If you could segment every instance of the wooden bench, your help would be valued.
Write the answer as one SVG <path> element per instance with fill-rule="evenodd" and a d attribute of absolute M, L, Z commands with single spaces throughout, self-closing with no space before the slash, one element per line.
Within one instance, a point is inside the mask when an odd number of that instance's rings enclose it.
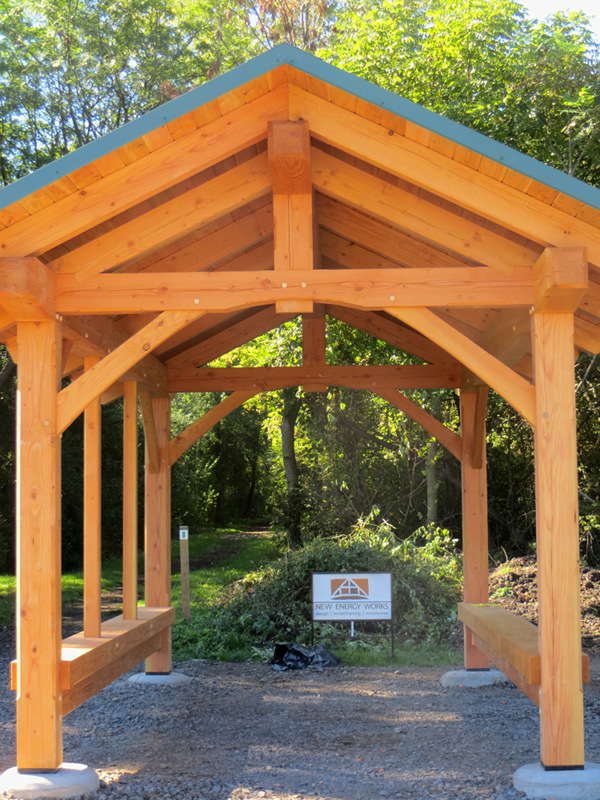
<path fill-rule="evenodd" d="M 63 640 L 61 658 L 59 665 L 59 683 L 63 700 L 63 714 L 67 714 L 89 698 L 160 648 L 163 631 L 175 622 L 175 608 L 137 607 L 137 620 L 124 620 L 121 615 L 102 623 L 100 638 L 85 638 L 82 632 Z M 11 663 L 11 689 L 16 690 L 18 677 L 17 660 Z"/>
<path fill-rule="evenodd" d="M 458 617 L 471 632 L 475 646 L 525 694 L 538 706 L 541 681 L 541 659 L 539 649 L 537 627 L 523 617 L 513 614 L 499 605 L 458 603 Z M 589 682 L 589 657 L 582 653 L 582 674 L 583 682 Z"/>

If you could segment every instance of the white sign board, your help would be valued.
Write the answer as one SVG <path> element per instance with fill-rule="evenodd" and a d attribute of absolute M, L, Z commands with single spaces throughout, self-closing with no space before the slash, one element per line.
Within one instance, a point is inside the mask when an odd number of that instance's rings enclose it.
<path fill-rule="evenodd" d="M 313 620 L 340 620 L 392 620 L 392 588 L 391 573 L 369 573 L 343 574 L 313 573 L 312 579 L 313 597 Z"/>

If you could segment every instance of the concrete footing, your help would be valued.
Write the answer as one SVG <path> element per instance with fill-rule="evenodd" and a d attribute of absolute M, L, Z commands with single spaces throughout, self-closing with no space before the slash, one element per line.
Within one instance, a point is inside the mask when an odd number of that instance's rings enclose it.
<path fill-rule="evenodd" d="M 0 775 L 0 791 L 11 797 L 21 800 L 37 800 L 49 798 L 66 798 L 77 797 L 99 790 L 99 779 L 94 770 L 82 764 L 64 762 L 56 773 L 19 773 L 16 767 L 11 768 Z"/>
<path fill-rule="evenodd" d="M 149 674 L 143 673 L 136 673 L 127 680 L 132 683 L 146 685 L 176 685 L 189 682 L 192 678 L 182 673 L 174 672 L 168 673 L 153 673 Z"/>
<path fill-rule="evenodd" d="M 508 678 L 503 673 L 496 669 L 484 670 L 471 670 L 461 669 L 447 672 L 442 675 L 440 683 L 444 687 L 459 686 L 465 688 L 477 688 L 494 684 L 508 682 Z"/>
<path fill-rule="evenodd" d="M 586 762 L 584 770 L 545 770 L 539 762 L 525 765 L 516 770 L 513 777 L 513 783 L 516 789 L 525 793 L 528 798 L 537 798 L 547 800 L 600 800 L 600 764 L 592 762 Z"/>

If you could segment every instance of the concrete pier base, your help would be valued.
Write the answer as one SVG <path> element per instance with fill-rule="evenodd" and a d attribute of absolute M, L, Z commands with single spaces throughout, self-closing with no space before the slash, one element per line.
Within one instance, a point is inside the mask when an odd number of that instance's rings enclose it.
<path fill-rule="evenodd" d="M 485 670 L 471 670 L 462 669 L 458 670 L 452 670 L 443 674 L 440 682 L 443 687 L 448 687 L 457 686 L 465 688 L 478 688 L 495 684 L 508 682 L 509 679 L 501 672 L 495 669 Z"/>
<path fill-rule="evenodd" d="M 188 676 L 178 672 L 172 672 L 168 673 L 136 673 L 127 680 L 132 683 L 144 685 L 174 685 L 186 683 L 193 679 Z"/>
<path fill-rule="evenodd" d="M 11 797 L 21 800 L 37 800 L 49 798 L 66 798 L 77 797 L 99 790 L 99 780 L 94 770 L 82 764 L 64 762 L 56 773 L 19 773 L 16 767 L 11 768 L 0 775 L 0 791 Z"/>
<path fill-rule="evenodd" d="M 545 770 L 539 762 L 525 765 L 516 770 L 513 777 L 513 783 L 516 789 L 525 793 L 528 798 L 533 798 L 557 800 L 600 800 L 600 764 L 592 762 L 586 762 L 584 770 Z"/>

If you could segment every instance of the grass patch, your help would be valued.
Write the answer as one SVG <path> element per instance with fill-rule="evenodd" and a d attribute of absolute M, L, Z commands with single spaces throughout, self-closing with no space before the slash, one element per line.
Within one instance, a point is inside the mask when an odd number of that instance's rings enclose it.
<path fill-rule="evenodd" d="M 281 552 L 279 544 L 275 536 L 246 534 L 246 538 L 238 529 L 220 529 L 205 531 L 189 537 L 189 552 L 191 561 L 215 554 L 215 558 L 219 563 L 190 570 L 190 596 L 193 616 L 201 616 L 214 607 L 222 604 L 232 584 L 279 556 Z M 179 617 L 181 613 L 181 574 L 177 573 L 172 575 L 172 602 Z M 173 561 L 179 560 L 179 539 L 173 543 Z"/>
<path fill-rule="evenodd" d="M 16 590 L 16 576 L 2 574 L 0 578 L 0 625 L 13 624 L 15 616 Z M 63 574 L 61 578 L 61 591 L 63 606 L 79 601 L 83 596 L 83 570 Z M 103 591 L 109 591 L 122 582 L 122 565 L 120 559 L 115 558 L 107 561 L 103 564 L 101 586 Z"/>
<path fill-rule="evenodd" d="M 395 627 L 398 637 L 395 665 L 429 665 L 457 663 L 461 656 L 447 643 L 456 630 L 456 602 L 460 591 L 461 562 L 447 531 L 420 529 L 408 540 L 399 542 L 385 525 L 374 527 L 368 520 L 359 522 L 350 536 L 315 541 L 299 551 L 283 553 L 278 559 L 279 544 L 268 539 L 251 540 L 244 551 L 224 560 L 218 567 L 197 570 L 192 576 L 192 609 L 190 621 L 178 620 L 173 629 L 173 652 L 176 659 L 252 660 L 263 661 L 271 658 L 275 641 L 311 642 L 311 576 L 313 572 L 392 572 L 394 576 Z M 387 665 L 392 663 L 388 624 L 371 623 L 352 640 L 340 632 L 340 627 L 324 623 L 315 625 L 315 640 L 326 645 L 349 665 Z M 174 599 L 180 604 L 180 586 L 176 580 Z"/>
<path fill-rule="evenodd" d="M 425 667 L 462 664 L 462 652 L 448 644 L 441 644 L 435 645 L 428 643 L 414 644 L 410 645 L 395 640 L 394 657 L 393 661 L 391 655 L 391 647 L 389 642 L 385 645 L 372 644 L 366 639 L 359 640 L 348 640 L 347 642 L 331 648 L 346 666 L 368 667 L 372 666 Z"/>

